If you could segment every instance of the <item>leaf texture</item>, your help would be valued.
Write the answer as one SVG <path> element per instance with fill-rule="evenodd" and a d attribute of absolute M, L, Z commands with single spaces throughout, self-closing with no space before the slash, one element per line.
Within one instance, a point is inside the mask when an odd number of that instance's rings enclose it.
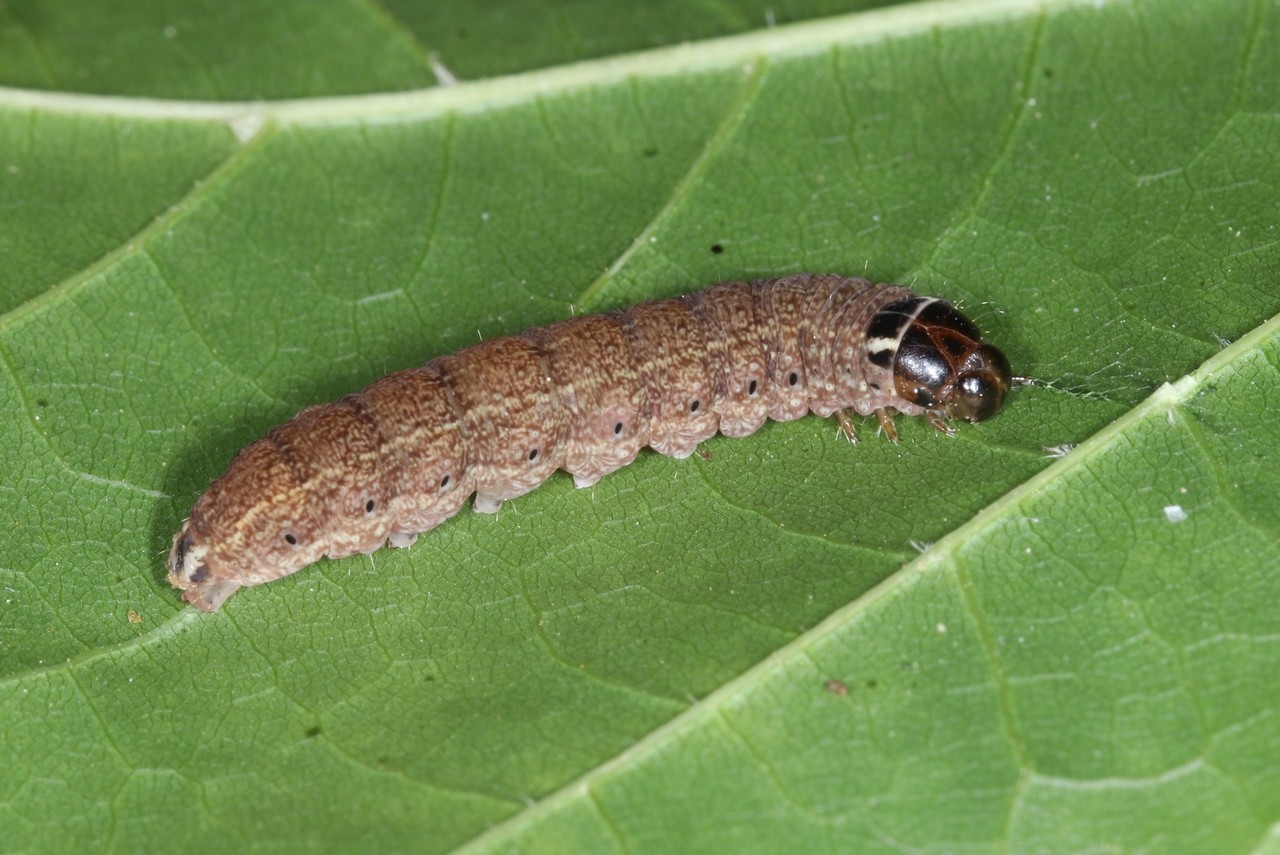
<path fill-rule="evenodd" d="M 82 51 L 64 2 L 8 3 L 0 20 L 0 398 L 0 520 L 0 837 L 6 851 L 798 851 L 1276 851 L 1280 800 L 1280 724 L 1272 701 L 1280 669 L 1280 510 L 1273 463 L 1280 450 L 1280 9 L 1266 0 L 1091 2 L 964 0 L 861 10 L 789 7 L 772 28 L 760 9 L 729 5 L 691 29 L 597 19 L 588 46 L 575 3 L 543 4 L 523 22 L 459 33 L 462 5 L 428 20 L 427 4 L 283 4 L 246 22 L 160 3 L 101 3 L 103 43 Z M 806 270 L 862 275 L 954 299 L 1037 385 L 1019 391 L 1000 417 L 945 438 L 914 420 L 892 446 L 867 423 L 855 448 L 819 419 L 771 425 L 746 440 L 711 439 L 687 462 L 650 455 L 584 491 L 562 475 L 493 516 L 463 513 L 407 549 L 328 563 L 238 596 L 215 616 L 186 610 L 164 580 L 163 555 L 186 510 L 241 446 L 298 411 L 482 338 L 730 280 Z M 439 87 L 433 58 L 464 81 Z"/>

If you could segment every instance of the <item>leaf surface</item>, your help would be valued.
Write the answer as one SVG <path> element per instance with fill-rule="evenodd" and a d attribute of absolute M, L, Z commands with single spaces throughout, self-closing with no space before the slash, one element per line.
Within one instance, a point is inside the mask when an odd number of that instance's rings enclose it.
<path fill-rule="evenodd" d="M 7 413 L 0 492 L 0 836 L 7 850 L 646 851 L 1276 851 L 1280 794 L 1280 729 L 1273 698 L 1280 671 L 1280 506 L 1275 487 L 1280 391 L 1280 12 L 1268 2 L 968 2 L 897 6 L 620 57 L 535 69 L 598 55 L 561 34 L 498 66 L 471 54 L 477 74 L 517 71 L 505 78 L 400 92 L 375 72 L 387 43 L 316 13 L 354 46 L 324 57 L 322 80 L 347 78 L 349 64 L 374 68 L 353 87 L 298 85 L 256 53 L 225 72 L 266 88 L 202 87 L 192 69 L 110 80 L 108 91 L 198 99 L 166 101 L 0 88 L 0 412 Z M 705 456 L 677 462 L 650 453 L 586 491 L 561 474 L 495 516 L 463 513 L 407 549 L 330 562 L 236 596 L 213 616 L 184 609 L 164 579 L 163 556 L 184 513 L 240 447 L 299 410 L 480 339 L 703 286 L 802 270 L 861 274 L 956 299 L 1036 386 L 1019 390 L 1000 417 L 945 437 L 910 419 L 893 446 L 865 422 L 856 448 L 814 417 L 704 444 Z M 409 10 L 381 8 L 420 68 L 430 45 Z M 55 44 L 52 32 L 7 24 L 0 39 Z M 646 47 L 617 20 L 602 51 Z M 218 102 L 248 94 L 327 96 L 275 103 Z M 29 87 L 73 89 L 57 74 L 43 84 L 9 69 L 5 79 Z M 28 2 L 5 9 L 18 18 L 60 6 Z M 126 47 L 102 50 L 125 69 Z"/>

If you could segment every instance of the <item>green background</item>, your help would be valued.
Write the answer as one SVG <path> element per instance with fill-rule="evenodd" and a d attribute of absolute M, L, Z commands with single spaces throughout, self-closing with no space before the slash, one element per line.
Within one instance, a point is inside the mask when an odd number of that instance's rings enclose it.
<path fill-rule="evenodd" d="M 915 4 L 649 4 L 641 12 L 584 3 L 232 2 L 212 11 L 177 2 L 9 2 L 0 8 L 0 692 L 0 850 L 97 851 L 848 852 L 1280 852 L 1280 513 L 1275 467 L 1280 440 L 1280 7 L 1268 0 L 1095 2 L 980 0 Z M 802 270 L 861 274 L 954 299 L 1038 386 L 1017 391 L 1000 417 L 945 438 L 918 420 L 899 420 L 900 446 L 865 425 L 857 448 L 814 417 L 703 445 L 708 455 L 678 462 L 650 454 L 586 491 L 561 474 L 495 516 L 463 513 L 408 549 L 330 562 L 237 596 L 212 616 L 182 608 L 162 561 L 185 511 L 240 447 L 297 411 L 481 338 L 729 280 Z"/>

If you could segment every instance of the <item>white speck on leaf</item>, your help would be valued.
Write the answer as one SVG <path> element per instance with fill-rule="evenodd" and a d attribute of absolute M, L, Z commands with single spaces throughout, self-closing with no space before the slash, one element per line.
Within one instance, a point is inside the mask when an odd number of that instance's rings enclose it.
<path fill-rule="evenodd" d="M 264 119 L 261 115 L 245 114 L 230 118 L 228 124 L 239 142 L 246 143 L 258 134 L 264 124 Z"/>

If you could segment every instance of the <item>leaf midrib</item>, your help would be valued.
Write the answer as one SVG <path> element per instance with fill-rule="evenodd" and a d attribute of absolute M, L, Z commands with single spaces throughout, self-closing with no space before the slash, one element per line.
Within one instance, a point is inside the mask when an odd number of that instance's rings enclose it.
<path fill-rule="evenodd" d="M 631 79 L 671 77 L 753 63 L 763 55 L 773 59 L 806 56 L 840 46 L 882 42 L 939 28 L 1048 14 L 1052 9 L 1078 7 L 1096 9 L 1115 0 L 929 0 L 761 29 L 744 33 L 480 80 L 402 92 L 272 101 L 213 102 L 89 95 L 0 87 L 0 108 L 147 119 L 273 123 L 281 125 L 336 125 L 365 121 L 418 120 L 450 113 L 485 112 L 572 90 L 614 84 Z"/>

